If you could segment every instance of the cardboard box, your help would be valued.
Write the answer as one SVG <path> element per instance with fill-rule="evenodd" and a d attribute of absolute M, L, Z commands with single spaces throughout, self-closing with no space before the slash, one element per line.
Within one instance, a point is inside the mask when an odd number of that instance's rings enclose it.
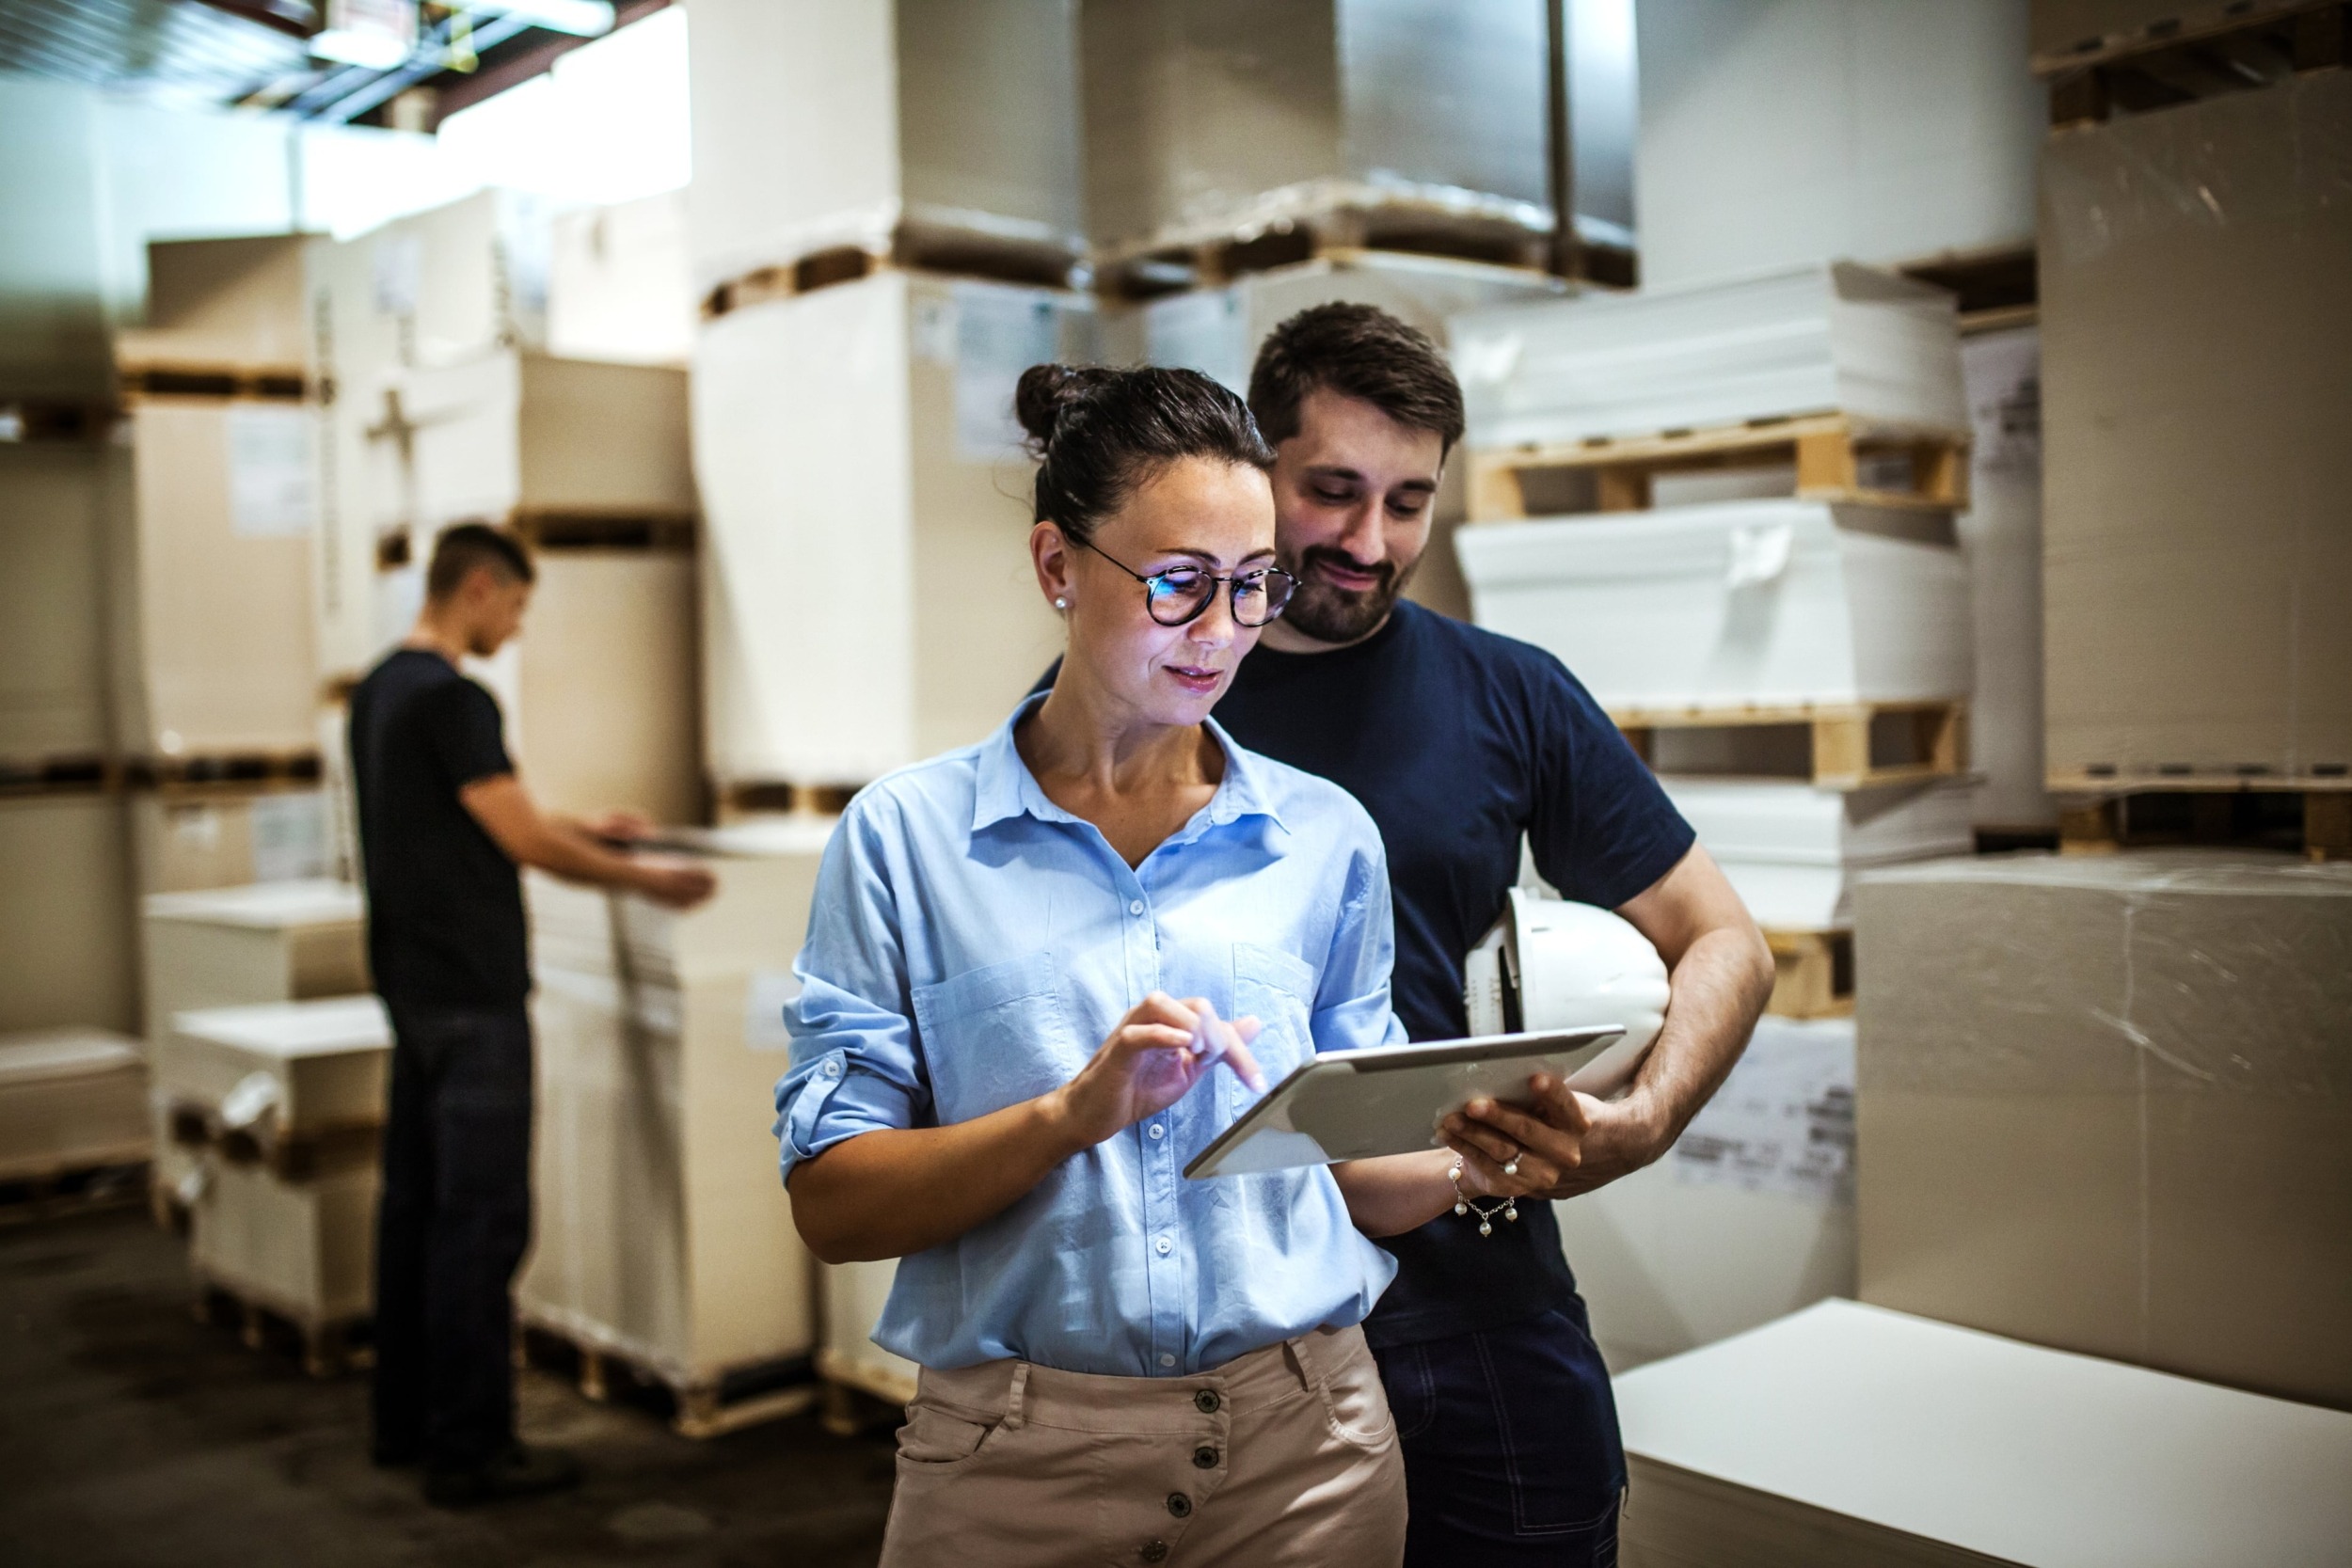
<path fill-rule="evenodd" d="M 773 1085 L 787 1060 L 782 1015 L 830 821 L 818 817 L 718 831 L 696 838 L 720 883 L 713 900 L 683 914 L 532 875 L 528 883 L 539 982 L 532 1004 L 539 1072 L 534 1156 L 534 1249 L 516 1289 L 522 1315 L 581 1344 L 608 1348 L 685 1389 L 714 1387 L 727 1371 L 810 1355 L 817 1344 L 813 1265 L 795 1230 L 771 1131 Z"/>
<path fill-rule="evenodd" d="M 1850 1019 L 1795 1020 L 1766 1016 L 1731 1076 L 1663 1160 L 1599 1189 L 1554 1205 L 1565 1250 L 1587 1306 L 1595 1341 L 1614 1373 L 1758 1326 L 1825 1297 L 1854 1292 L 1855 1253 L 1851 1179 L 1853 1027 Z"/>
<path fill-rule="evenodd" d="M 818 0 L 701 0 L 689 40 L 696 163 L 690 201 L 697 292 L 837 245 L 887 254 L 900 222 L 997 245 L 1030 247 L 1047 259 L 1074 258 L 1082 247 L 1073 0 L 907 0 L 846 8 Z"/>
<path fill-rule="evenodd" d="M 103 1029 L 71 1028 L 0 1035 L 0 1181 L 20 1181 L 145 1161 L 149 1142 L 147 1069 L 137 1042 Z"/>
<path fill-rule="evenodd" d="M 206 786 L 137 791 L 130 800 L 134 872 L 140 895 L 232 888 L 333 877 L 336 865 L 329 801 L 323 788 Z"/>
<path fill-rule="evenodd" d="M 117 363 L 129 367 L 241 368 L 301 370 L 307 356 L 310 328 L 306 309 L 306 254 L 314 235 L 269 234 L 212 239 L 152 241 L 147 245 L 148 297 L 142 324 L 116 333 Z"/>
<path fill-rule="evenodd" d="M 1327 5 L 1266 8 L 1222 0 L 1082 0 L 1081 21 L 1088 230 L 1099 248 L 1258 232 L 1344 204 L 1414 203 L 1442 216 L 1540 234 L 1552 227 L 1546 166 L 1546 9 L 1534 0 L 1499 0 L 1469 8 L 1435 0 L 1335 0 Z"/>
<path fill-rule="evenodd" d="M 693 384 L 694 459 L 707 515 L 703 664 L 709 766 L 721 783 L 861 784 L 907 762 L 984 738 L 1062 649 L 1061 626 L 1037 587 L 1025 548 L 1031 467 L 1010 412 L 1018 374 L 1041 360 L 1089 360 L 1092 307 L 1085 296 L 891 271 L 786 300 L 735 310 L 708 325 L 698 344 Z M 832 367 L 822 379 L 806 376 L 807 365 Z"/>
<path fill-rule="evenodd" d="M 2181 777 L 2340 777 L 2352 764 L 2352 530 L 2344 525 L 2352 482 L 2352 297 L 2336 285 L 2352 268 L 2352 213 L 2335 175 L 2352 140 L 2352 76 L 2333 71 L 2051 136 L 2043 152 L 2041 274 L 2046 468 L 2044 534 L 2048 770 L 2052 787 Z"/>
<path fill-rule="evenodd" d="M 1459 315 L 1449 324 L 1450 341 L 1464 388 L 1471 445 L 1489 448 L 1708 428 L 1820 412 L 1838 412 L 1883 426 L 1965 436 L 1969 428 L 1952 294 L 1899 276 L 1843 261 L 1728 281 L 1502 307 Z"/>
<path fill-rule="evenodd" d="M 1614 1391 L 1633 1482 L 1619 1545 L 1628 1568 L 1727 1563 L 1779 1568 L 1851 1564 L 2136 1564 L 2174 1568 L 2225 1561 L 2318 1565 L 2342 1561 L 2352 1544 L 2352 1417 L 2057 1352 L 1851 1302 L 1827 1301 L 1757 1330 L 1623 1376 Z"/>
<path fill-rule="evenodd" d="M 1868 873 L 1856 889 L 1861 1286 L 1864 1300 L 2015 1337 L 2313 1402 L 2352 1408 L 2352 866 L 2219 851 L 2150 851 L 2111 856 L 1975 858 Z"/>
<path fill-rule="evenodd" d="M 1480 626 L 1543 646 L 1560 657 L 1604 706 L 1613 708 L 1726 707 L 1940 699 L 1965 696 L 1973 671 L 1965 568 L 1945 517 L 1930 513 L 1791 499 L 1761 499 L 1630 514 L 1464 526 L 1454 537 Z"/>
<path fill-rule="evenodd" d="M 128 832 L 121 795 L 90 793 L 0 798 L 0 1030 L 24 1030 L 81 1023 L 127 1033 L 138 1027 L 138 980 Z"/>
<path fill-rule="evenodd" d="M 123 483 L 129 453 L 109 444 L 0 443 L 0 761 L 22 764 L 55 755 L 96 755 L 107 750 L 109 738 L 104 571 L 106 506 Z"/>

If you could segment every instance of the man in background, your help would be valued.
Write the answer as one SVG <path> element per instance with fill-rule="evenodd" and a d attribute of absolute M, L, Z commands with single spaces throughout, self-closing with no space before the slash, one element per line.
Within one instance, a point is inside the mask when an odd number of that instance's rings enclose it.
<path fill-rule="evenodd" d="M 451 1507 L 552 1490 L 576 1482 L 578 1466 L 561 1450 L 525 1448 L 515 1433 L 511 1285 L 529 1241 L 532 1078 L 526 928 L 518 867 L 528 865 L 577 881 L 632 891 L 678 909 L 707 898 L 714 885 L 707 870 L 630 856 L 607 846 L 643 836 L 647 824 L 624 813 L 589 824 L 539 811 L 508 759 L 496 699 L 459 669 L 464 657 L 488 658 L 518 632 L 535 578 L 528 553 L 508 533 L 469 523 L 442 533 L 428 568 L 426 602 L 409 636 L 369 673 L 350 697 L 349 740 L 368 902 L 370 965 L 395 1035 L 377 1243 L 374 1323 L 373 1456 L 380 1465 L 424 1464 L 428 1498 Z"/>
<path fill-rule="evenodd" d="M 1734 891 L 1607 716 L 1556 657 L 1400 599 L 1427 545 L 1444 459 L 1465 432 L 1461 393 L 1448 364 L 1428 338 L 1371 306 L 1335 303 L 1300 312 L 1271 333 L 1256 360 L 1248 401 L 1278 460 L 1274 477 L 1279 559 L 1299 587 L 1237 674 L 1216 717 L 1244 745 L 1342 784 L 1372 813 L 1389 851 L 1396 927 L 1393 1006 L 1415 1041 L 1465 1035 L 1464 958 L 1502 911 L 1526 841 L 1540 874 L 1569 898 L 1614 910 L 1648 937 L 1670 968 L 1674 997 L 1664 1027 L 1626 1097 L 1606 1104 L 1548 1083 L 1532 1117 L 1499 1106 L 1461 1129 L 1497 1158 L 1535 1160 L 1559 1198 L 1588 1191 L 1659 1159 L 1731 1070 L 1771 990 L 1774 969 L 1762 937 Z M 1484 1237 L 1473 1216 L 1450 1215 L 1388 1242 L 1401 1271 L 1365 1324 L 1395 1413 L 1408 1469 L 1408 1568 L 1613 1564 L 1624 1464 L 1612 1393 L 1548 1203 L 1536 1202 Z"/>

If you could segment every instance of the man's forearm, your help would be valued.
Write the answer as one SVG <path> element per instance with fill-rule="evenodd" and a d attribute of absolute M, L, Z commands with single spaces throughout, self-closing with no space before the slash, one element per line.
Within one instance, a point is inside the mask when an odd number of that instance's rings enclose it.
<path fill-rule="evenodd" d="M 1653 1158 L 1669 1147 L 1722 1085 L 1741 1053 L 1771 993 L 1769 967 L 1759 972 L 1755 930 L 1725 927 L 1706 933 L 1692 944 L 1671 973 L 1672 1000 L 1665 1022 L 1626 1099 L 1654 1141 Z"/>

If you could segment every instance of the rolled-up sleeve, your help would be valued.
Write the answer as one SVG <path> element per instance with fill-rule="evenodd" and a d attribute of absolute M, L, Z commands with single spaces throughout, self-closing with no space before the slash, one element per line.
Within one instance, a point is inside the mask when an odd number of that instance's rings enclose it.
<path fill-rule="evenodd" d="M 1394 953 L 1394 935 L 1390 881 L 1383 847 L 1368 817 L 1363 840 L 1351 855 L 1327 958 L 1324 965 L 1310 1027 L 1317 1052 L 1406 1044 L 1408 1037 L 1391 1008 L 1391 975 Z"/>
<path fill-rule="evenodd" d="M 787 1181 L 796 1164 L 860 1133 L 926 1124 L 930 1117 L 930 1092 L 914 1044 L 904 952 L 878 808 L 865 798 L 853 803 L 826 848 L 812 902 L 807 936 L 795 966 L 802 991 L 784 1012 L 792 1039 L 789 1069 L 774 1089 L 781 1174 Z"/>

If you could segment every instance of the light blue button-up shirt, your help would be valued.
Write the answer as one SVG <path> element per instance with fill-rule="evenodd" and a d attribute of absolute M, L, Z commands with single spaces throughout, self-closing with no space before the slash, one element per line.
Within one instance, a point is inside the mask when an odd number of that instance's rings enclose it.
<path fill-rule="evenodd" d="M 1212 724 L 1228 761 L 1222 784 L 1189 822 L 1132 870 L 1094 827 L 1048 800 L 1011 739 L 1027 705 L 986 742 L 891 774 L 854 799 L 826 850 L 798 971 L 803 994 L 787 1010 L 792 1066 L 776 1089 L 782 1171 L 867 1131 L 960 1123 L 1041 1094 L 1072 1079 L 1128 1009 L 1152 990 L 1210 999 L 1223 1017 L 1262 1020 L 1255 1055 L 1274 1083 L 1316 1051 L 1404 1043 L 1388 991 L 1393 942 L 1385 852 L 1369 815 L 1337 785 L 1240 748 Z M 1007 1356 L 1089 1374 L 1172 1375 L 1200 1371 L 1312 1328 L 1359 1323 L 1394 1275 L 1394 1261 L 1356 1229 L 1327 1168 L 1187 1181 L 1182 1168 L 1255 1097 L 1221 1066 L 1177 1103 L 1065 1162 L 1009 1210 L 951 1242 L 902 1259 L 874 1340 L 919 1364 L 946 1370 Z"/>

